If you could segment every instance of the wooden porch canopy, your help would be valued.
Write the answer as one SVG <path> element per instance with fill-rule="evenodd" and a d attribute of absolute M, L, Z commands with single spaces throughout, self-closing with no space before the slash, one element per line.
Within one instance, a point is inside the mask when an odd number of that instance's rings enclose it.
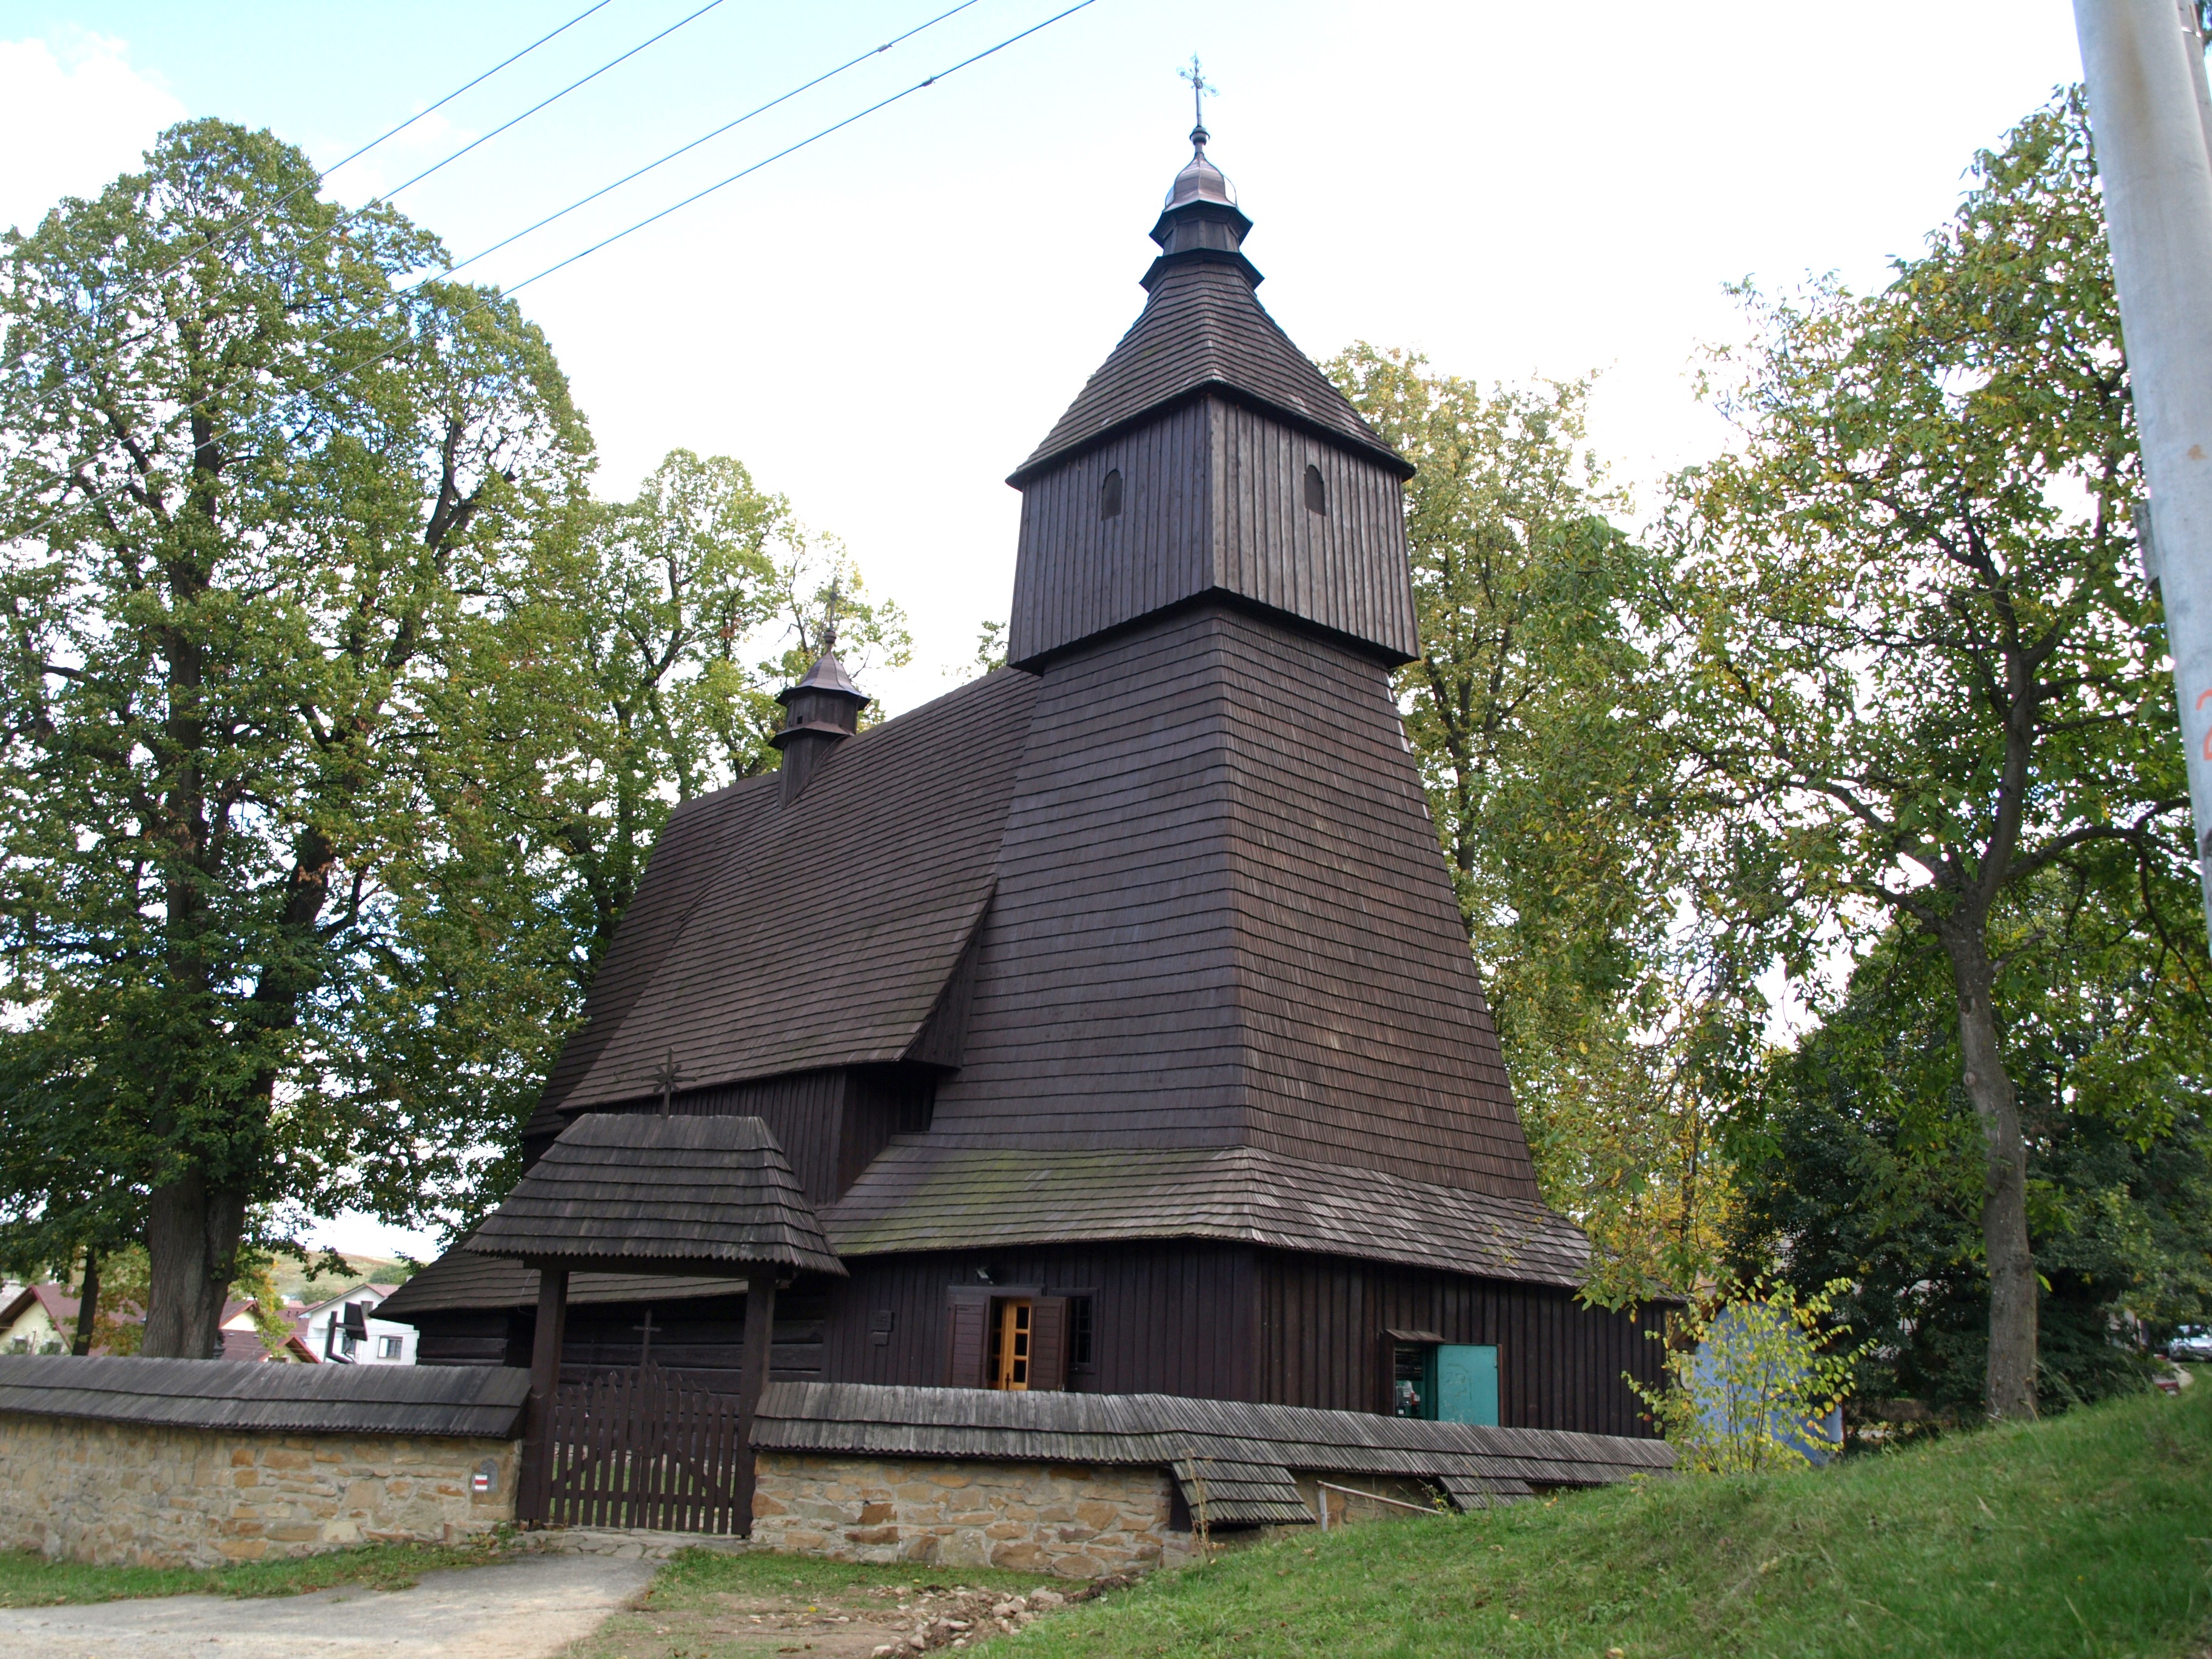
<path fill-rule="evenodd" d="M 696 1274 L 759 1267 L 846 1275 L 781 1149 L 762 1121 L 755 1117 L 682 1117 L 591 1112 L 576 1118 L 461 1247 L 475 1253 L 521 1259 L 543 1268 L 605 1273 Z"/>
<path fill-rule="evenodd" d="M 781 1146 L 757 1117 L 681 1117 L 590 1112 L 574 1120 L 460 1248 L 475 1254 L 518 1259 L 539 1270 L 538 1309 L 533 1341 L 529 1426 L 519 1513 L 525 1521 L 544 1521 L 549 1513 L 555 1460 L 551 1428 L 564 1330 L 568 1279 L 572 1272 L 689 1276 L 740 1271 L 746 1280 L 746 1313 L 738 1409 L 741 1472 L 736 1501 L 739 1531 L 749 1533 L 754 1479 L 750 1435 L 771 1359 L 775 1297 L 779 1280 L 803 1272 L 846 1276 Z"/>

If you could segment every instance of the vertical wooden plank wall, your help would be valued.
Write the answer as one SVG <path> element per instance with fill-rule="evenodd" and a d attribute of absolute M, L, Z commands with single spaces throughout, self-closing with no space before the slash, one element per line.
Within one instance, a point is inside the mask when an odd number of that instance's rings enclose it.
<path fill-rule="evenodd" d="M 1218 586 L 1359 641 L 1377 644 L 1405 659 L 1419 654 L 1399 479 L 1392 473 L 1334 445 L 1241 404 L 1217 399 L 1210 404 L 1222 469 L 1215 580 Z M 1327 493 L 1328 511 L 1316 514 L 1305 504 L 1304 477 L 1309 465 L 1322 471 Z"/>
<path fill-rule="evenodd" d="M 1288 1403 L 1364 1411 L 1382 1408 L 1379 1334 L 1390 1328 L 1435 1331 L 1448 1341 L 1498 1346 L 1501 1423 L 1509 1425 L 1636 1436 L 1651 1433 L 1623 1373 L 1650 1387 L 1660 1376 L 1662 1345 L 1646 1334 L 1661 1328 L 1661 1314 L 1649 1308 L 1613 1311 L 1583 1306 L 1565 1289 L 1425 1273 L 1328 1258 L 1270 1252 L 1264 1257 L 1262 1371 L 1264 1397 Z"/>
<path fill-rule="evenodd" d="M 1621 1374 L 1650 1383 L 1658 1375 L 1661 1345 L 1644 1336 L 1658 1324 L 1656 1313 L 1583 1308 L 1569 1291 L 1224 1244 L 1164 1243 L 1095 1251 L 1074 1247 L 993 1253 L 987 1264 L 999 1285 L 1093 1297 L 1093 1363 L 1068 1376 L 1072 1390 L 1102 1393 L 1162 1392 L 1361 1411 L 1384 1406 L 1377 1346 L 1386 1328 L 1432 1329 L 1449 1340 L 1499 1346 L 1501 1419 L 1506 1425 L 1626 1435 L 1650 1433 Z M 852 1279 L 825 1291 L 820 1376 L 836 1380 L 941 1387 L 948 1337 L 944 1322 L 947 1286 L 978 1287 L 976 1256 L 949 1255 L 854 1259 Z M 893 1316 L 887 1342 L 873 1344 L 871 1326 L 886 1311 Z"/>
<path fill-rule="evenodd" d="M 1419 653 L 1398 478 L 1385 468 L 1281 421 L 1218 397 L 1202 397 L 1077 458 L 1025 486 L 1009 638 L 1009 661 L 1025 665 L 1066 646 L 1214 589 L 1266 605 L 1406 660 Z M 1100 490 L 1109 471 L 1123 476 L 1122 510 L 1114 519 L 1101 518 Z M 1328 495 L 1326 511 L 1315 514 L 1304 502 L 1307 466 L 1322 471 Z"/>
<path fill-rule="evenodd" d="M 1008 659 L 1017 664 L 1202 592 L 1212 577 L 1205 487 L 1210 421 L 1205 400 L 1196 400 L 1039 478 L 1024 488 L 1016 576 L 1008 634 Z M 1113 519 L 1101 518 L 1100 496 L 1103 479 L 1113 470 L 1123 475 L 1122 508 Z"/>

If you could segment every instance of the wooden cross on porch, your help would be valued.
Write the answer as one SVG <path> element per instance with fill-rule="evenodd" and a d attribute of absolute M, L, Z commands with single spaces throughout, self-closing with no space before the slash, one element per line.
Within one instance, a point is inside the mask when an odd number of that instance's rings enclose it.
<path fill-rule="evenodd" d="M 642 1367 L 649 1363 L 651 1338 L 654 1328 L 651 1307 L 649 1304 L 646 1310 L 641 1325 L 631 1328 L 640 1332 L 641 1336 L 639 1365 Z"/>
<path fill-rule="evenodd" d="M 672 1046 L 668 1051 L 663 1064 L 652 1078 L 660 1096 L 659 1116 L 665 1117 L 672 1115 L 672 1095 L 682 1080 L 683 1070 L 675 1060 Z"/>

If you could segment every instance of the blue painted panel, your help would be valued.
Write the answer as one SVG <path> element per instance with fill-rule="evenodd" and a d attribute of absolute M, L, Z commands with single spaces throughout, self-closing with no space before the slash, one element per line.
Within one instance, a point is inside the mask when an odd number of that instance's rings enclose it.
<path fill-rule="evenodd" d="M 1491 1425 L 1498 1425 L 1498 1349 L 1493 1346 L 1442 1345 L 1436 1351 L 1437 1418 L 1440 1420 Z"/>

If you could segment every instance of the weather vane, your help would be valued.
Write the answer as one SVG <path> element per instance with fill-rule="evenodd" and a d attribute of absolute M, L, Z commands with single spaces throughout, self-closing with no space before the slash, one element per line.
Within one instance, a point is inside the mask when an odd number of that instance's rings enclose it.
<path fill-rule="evenodd" d="M 842 576 L 833 580 L 824 602 L 823 621 L 822 627 L 820 655 L 827 655 L 834 652 L 837 641 L 837 616 L 842 599 Z"/>
<path fill-rule="evenodd" d="M 1200 58 L 1194 52 L 1188 69 L 1177 70 L 1178 76 L 1190 83 L 1194 97 L 1194 125 L 1191 137 L 1194 146 L 1202 149 L 1210 137 L 1204 124 L 1202 101 L 1206 95 L 1218 95 L 1218 89 L 1205 80 Z"/>

